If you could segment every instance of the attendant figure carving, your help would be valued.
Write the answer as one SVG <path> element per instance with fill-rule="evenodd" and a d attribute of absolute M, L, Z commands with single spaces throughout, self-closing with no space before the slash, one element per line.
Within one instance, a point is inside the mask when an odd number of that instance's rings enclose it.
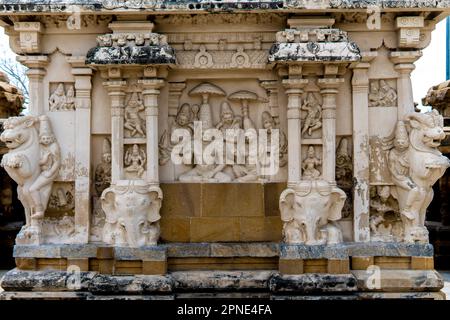
<path fill-rule="evenodd" d="M 140 112 L 144 111 L 145 108 L 141 100 L 140 100 L 137 92 L 133 92 L 131 97 L 125 108 L 125 121 L 124 125 L 125 129 L 129 130 L 132 137 L 138 134 L 143 137 L 145 134 L 145 127 L 144 120 L 140 117 Z"/>

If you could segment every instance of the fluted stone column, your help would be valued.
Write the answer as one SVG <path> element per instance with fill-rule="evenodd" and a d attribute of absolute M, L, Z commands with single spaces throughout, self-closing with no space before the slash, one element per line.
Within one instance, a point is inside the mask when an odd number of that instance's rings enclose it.
<path fill-rule="evenodd" d="M 124 129 L 124 107 L 125 109 L 124 100 L 126 95 L 125 90 L 127 85 L 126 81 L 118 80 L 111 80 L 104 83 L 108 91 L 111 103 L 111 148 L 112 152 L 111 165 L 111 185 L 116 184 L 119 180 L 123 179 L 123 165 L 124 149 L 123 145 Z"/>
<path fill-rule="evenodd" d="M 336 184 L 335 170 L 336 164 L 335 154 L 336 152 L 336 99 L 339 86 L 344 82 L 344 78 L 323 78 L 318 80 L 318 84 L 321 89 L 320 91 L 323 100 L 322 111 L 322 127 L 323 153 L 322 178 L 332 184 Z"/>
<path fill-rule="evenodd" d="M 288 184 L 295 184 L 301 180 L 301 165 L 302 161 L 301 150 L 301 111 L 303 88 L 307 85 L 308 81 L 307 79 L 288 79 L 283 81 L 283 86 L 285 87 L 288 98 L 288 108 L 287 112 L 288 130 Z"/>
<path fill-rule="evenodd" d="M 378 55 L 375 51 L 368 53 L 363 53 L 362 61 L 350 65 L 353 70 L 352 87 L 352 102 L 353 130 L 353 175 L 354 179 L 353 198 L 353 209 L 354 213 L 353 218 L 353 236 L 355 242 L 365 242 L 370 241 L 370 229 L 369 225 L 370 203 L 370 172 L 369 119 L 369 103 L 368 99 L 369 91 L 369 80 L 368 73 L 370 66 L 370 61 Z"/>
<path fill-rule="evenodd" d="M 398 73 L 399 77 L 397 79 L 398 107 L 398 119 L 403 120 L 407 114 L 411 113 L 415 111 L 414 102 L 411 79 L 411 73 L 415 68 L 414 62 L 422 56 L 422 51 L 395 51 L 390 54 L 390 59 L 395 65 L 395 69 Z"/>
<path fill-rule="evenodd" d="M 147 169 L 146 182 L 152 185 L 159 185 L 159 174 L 158 151 L 158 98 L 160 91 L 159 89 L 164 86 L 164 81 L 159 79 L 143 79 L 139 81 L 143 88 L 142 94 L 143 96 L 143 102 L 145 107 L 146 123 L 146 135 L 147 141 L 146 145 L 147 149 Z"/>

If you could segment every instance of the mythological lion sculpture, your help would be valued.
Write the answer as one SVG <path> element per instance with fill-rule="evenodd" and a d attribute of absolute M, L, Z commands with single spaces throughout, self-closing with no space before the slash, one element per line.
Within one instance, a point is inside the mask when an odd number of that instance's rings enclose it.
<path fill-rule="evenodd" d="M 301 181 L 296 185 L 284 190 L 280 196 L 279 207 L 280 205 L 281 218 L 284 223 L 283 232 L 285 242 L 291 244 L 305 244 L 309 245 L 330 244 L 334 244 L 342 242 L 342 233 L 338 226 L 333 223 L 341 218 L 341 212 L 345 202 L 346 196 L 345 192 L 335 186 L 330 185 L 327 181 L 317 180 L 312 181 Z"/>
<path fill-rule="evenodd" d="M 428 243 L 428 231 L 424 225 L 426 210 L 433 198 L 432 186 L 443 174 L 450 165 L 450 160 L 442 155 L 437 148 L 445 137 L 443 126 L 443 117 L 436 111 L 425 113 L 413 113 L 407 116 L 406 121 L 399 121 L 392 139 L 388 156 L 389 160 L 389 170 L 395 187 L 391 188 L 393 197 L 398 200 L 401 217 L 403 224 L 404 242 L 415 242 Z"/>
<path fill-rule="evenodd" d="M 4 130 L 0 138 L 10 150 L 2 159 L 1 165 L 15 182 L 18 184 L 18 197 L 25 209 L 26 223 L 17 237 L 17 242 L 25 244 L 39 244 L 40 240 L 41 226 L 40 222 L 44 216 L 45 211 L 47 207 L 53 182 L 58 173 L 60 165 L 60 150 L 55 138 L 51 129 L 49 120 L 47 116 L 36 117 L 32 116 L 25 116 L 21 117 L 14 117 L 7 119 L 4 123 Z"/>
<path fill-rule="evenodd" d="M 158 186 L 139 185 L 132 181 L 125 185 L 114 185 L 104 190 L 101 197 L 101 204 L 106 216 L 105 225 L 103 231 L 103 240 L 105 243 L 125 246 L 130 247 L 139 247 L 149 245 L 156 245 L 160 234 L 160 228 L 159 224 L 160 216 L 159 211 L 161 207 L 163 195 L 161 190 Z"/>

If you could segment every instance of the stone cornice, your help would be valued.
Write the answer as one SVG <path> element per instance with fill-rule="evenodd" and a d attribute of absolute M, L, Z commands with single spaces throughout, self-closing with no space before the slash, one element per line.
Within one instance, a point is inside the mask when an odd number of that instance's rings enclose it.
<path fill-rule="evenodd" d="M 171 0 L 0 0 L 0 13 L 33 13 L 40 14 L 48 12 L 65 12 L 70 13 L 72 8 L 77 7 L 82 12 L 88 12 L 97 11 L 117 13 L 121 11 L 137 11 L 142 12 L 142 9 L 160 12 L 193 12 L 204 11 L 227 12 L 231 10 L 242 11 L 260 11 L 267 10 L 271 11 L 296 10 L 364 10 L 368 8 L 376 6 L 382 10 L 405 9 L 405 8 L 422 10 L 443 9 L 450 9 L 450 0 L 324 0 L 320 1 L 314 0 L 268 0 L 246 1 L 217 1 L 183 0 L 179 1 Z"/>

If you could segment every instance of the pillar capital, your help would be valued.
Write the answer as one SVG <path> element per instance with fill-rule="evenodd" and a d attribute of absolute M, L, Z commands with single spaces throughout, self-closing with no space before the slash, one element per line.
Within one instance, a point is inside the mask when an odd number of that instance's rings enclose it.
<path fill-rule="evenodd" d="M 321 89 L 321 93 L 324 94 L 337 94 L 338 92 L 337 88 L 338 89 L 344 81 L 344 79 L 342 78 L 319 78 L 317 82 L 318 85 Z"/>
<path fill-rule="evenodd" d="M 415 51 L 395 51 L 390 53 L 390 57 L 389 57 L 392 62 L 397 65 L 408 65 L 412 64 L 419 59 L 423 55 L 422 51 L 418 50 L 413 50 Z"/>
<path fill-rule="evenodd" d="M 32 55 L 34 56 L 28 55 L 20 55 L 16 58 L 18 62 L 19 62 L 26 66 L 30 69 L 41 69 L 46 68 L 50 61 L 49 57 L 45 55 Z"/>

